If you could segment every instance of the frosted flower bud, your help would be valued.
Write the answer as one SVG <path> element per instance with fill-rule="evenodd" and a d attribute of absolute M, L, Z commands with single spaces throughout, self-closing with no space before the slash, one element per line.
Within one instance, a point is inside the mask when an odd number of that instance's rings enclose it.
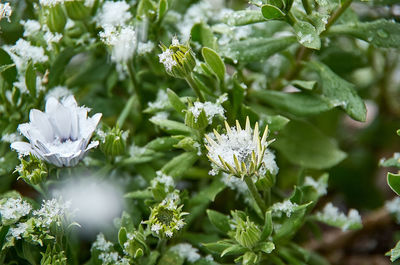
<path fill-rule="evenodd" d="M 168 74 L 176 78 L 181 78 L 183 79 L 191 73 L 196 65 L 196 61 L 195 56 L 188 42 L 185 44 L 180 44 L 177 38 L 175 36 L 172 40 L 172 44 L 168 47 L 163 44 L 159 45 L 163 52 L 159 56 L 159 60 L 164 66 Z"/>
<path fill-rule="evenodd" d="M 85 1 L 79 0 L 71 0 L 64 2 L 65 9 L 67 13 L 68 17 L 74 20 L 83 20 L 88 17 L 90 16 L 91 11 L 91 7 L 86 4 Z"/>
<path fill-rule="evenodd" d="M 7 18 L 8 22 L 10 22 L 10 18 L 12 14 L 12 9 L 9 3 L 0 3 L 0 21 L 3 18 Z"/>
<path fill-rule="evenodd" d="M 235 233 L 234 237 L 238 243 L 240 243 L 242 246 L 250 249 L 256 245 L 260 239 L 261 233 L 261 231 L 254 222 L 251 221 L 247 215 L 246 219 L 242 219 L 242 218 L 238 212 L 232 212 L 232 215 L 234 219 Z"/>
<path fill-rule="evenodd" d="M 119 234 L 119 242 L 121 246 L 123 249 L 124 253 L 130 256 L 135 259 L 141 257 L 148 248 L 145 242 L 146 242 L 146 236 L 143 230 L 142 226 L 139 226 L 139 229 L 132 232 L 127 233 L 127 231 L 124 227 L 120 229 Z"/>
<path fill-rule="evenodd" d="M 89 150 L 98 146 L 98 141 L 89 142 L 91 137 L 99 122 L 102 114 L 98 113 L 92 117 L 88 117 L 87 114 L 90 109 L 78 106 L 74 96 L 69 96 L 59 101 L 51 96 L 46 102 L 45 113 L 36 109 L 31 109 L 29 117 L 31 122 L 20 124 L 17 129 L 29 140 L 29 143 L 16 141 L 11 144 L 11 148 L 15 150 L 22 156 L 31 154 L 58 167 L 71 167 L 77 165 L 83 158 Z"/>
<path fill-rule="evenodd" d="M 261 138 L 259 135 L 258 123 L 255 124 L 254 131 L 250 126 L 249 118 L 247 116 L 245 129 L 242 129 L 238 121 L 236 121 L 236 127 L 230 128 L 229 124 L 225 121 L 226 134 L 220 134 L 214 129 L 214 133 L 216 141 L 209 136 L 205 135 L 208 145 L 206 145 L 208 152 L 208 157 L 214 167 L 232 175 L 243 178 L 246 176 L 250 176 L 254 175 L 258 176 L 265 170 L 261 170 L 264 164 L 264 157 L 267 146 L 271 141 L 267 143 L 266 139 L 268 135 L 268 127 L 267 125 Z"/>
<path fill-rule="evenodd" d="M 161 239 L 166 238 L 171 238 L 175 235 L 182 229 L 185 224 L 183 217 L 189 213 L 182 212 L 183 205 L 179 205 L 179 195 L 175 193 L 171 193 L 167 198 L 153 208 L 151 210 L 151 214 L 149 220 L 144 222 L 148 225 L 153 236 L 157 237 Z"/>
<path fill-rule="evenodd" d="M 128 135 L 128 132 L 124 132 L 117 127 L 115 127 L 111 129 L 106 133 L 100 134 L 98 135 L 102 138 L 100 144 L 100 148 L 106 155 L 111 156 L 117 156 L 123 154 L 125 151 L 126 144 L 126 140 Z"/>
<path fill-rule="evenodd" d="M 62 4 L 58 3 L 59 4 L 52 5 L 45 7 L 46 13 L 46 23 L 51 32 L 55 33 L 56 32 L 62 33 L 66 24 L 67 20 L 66 16 L 63 9 Z"/>
<path fill-rule="evenodd" d="M 48 170 L 46 165 L 40 160 L 31 154 L 28 161 L 22 158 L 20 158 L 21 163 L 20 165 L 16 167 L 15 172 L 18 172 L 20 176 L 19 178 L 21 178 L 27 183 L 31 185 L 36 185 L 42 182 L 47 178 L 48 174 Z"/>

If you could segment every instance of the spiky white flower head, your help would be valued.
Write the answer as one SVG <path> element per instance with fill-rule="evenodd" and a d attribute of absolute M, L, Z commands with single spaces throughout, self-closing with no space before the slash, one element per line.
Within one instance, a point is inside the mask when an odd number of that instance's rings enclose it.
<path fill-rule="evenodd" d="M 261 139 L 259 135 L 258 123 L 255 124 L 254 131 L 250 126 L 249 118 L 247 116 L 245 129 L 242 129 L 238 121 L 236 121 L 236 127 L 231 128 L 225 120 L 226 134 L 220 135 L 215 129 L 214 132 L 217 142 L 207 135 L 205 135 L 209 145 L 205 145 L 208 150 L 208 157 L 215 167 L 234 176 L 243 178 L 244 176 L 260 175 L 260 169 L 263 165 L 265 152 L 268 145 L 271 141 L 267 143 L 266 139 L 268 135 L 268 125 L 265 129 Z"/>
<path fill-rule="evenodd" d="M 129 26 L 125 26 L 118 29 L 114 27 L 108 26 L 104 28 L 104 31 L 100 32 L 99 35 L 103 42 L 111 47 L 112 51 L 111 59 L 118 64 L 122 64 L 128 62 L 133 56 L 136 46 L 137 42 L 137 38 L 136 33 L 133 27 Z"/>
<path fill-rule="evenodd" d="M 9 3 L 8 2 L 6 3 L 0 3 L 0 21 L 3 18 L 7 18 L 8 22 L 10 22 L 10 18 L 12 14 L 12 9 Z"/>
<path fill-rule="evenodd" d="M 102 6 L 101 10 L 100 10 L 95 18 L 95 20 L 98 24 L 100 26 L 104 28 L 108 26 L 121 26 L 125 24 L 126 22 L 132 18 L 132 14 L 129 11 L 130 6 L 124 1 L 119 1 L 115 2 L 111 1 L 105 1 Z"/>
<path fill-rule="evenodd" d="M 82 160 L 86 153 L 91 149 L 98 146 L 98 141 L 94 141 L 89 144 L 90 139 L 100 120 L 102 114 L 98 113 L 92 117 L 88 117 L 87 114 L 90 109 L 78 106 L 74 96 L 69 96 L 59 101 L 51 96 L 46 102 L 45 113 L 33 108 L 30 112 L 30 122 L 18 125 L 18 129 L 29 141 L 29 143 L 23 142 L 15 142 L 11 144 L 11 148 L 15 150 L 21 155 L 28 155 L 29 153 L 58 167 L 68 167 L 77 165 L 80 160 Z"/>

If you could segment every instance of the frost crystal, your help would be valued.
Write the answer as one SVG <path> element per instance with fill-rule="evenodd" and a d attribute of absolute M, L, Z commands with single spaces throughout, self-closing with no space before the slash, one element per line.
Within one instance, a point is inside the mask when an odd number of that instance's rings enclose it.
<path fill-rule="evenodd" d="M 0 3 L 0 21 L 3 18 L 7 18 L 8 22 L 10 22 L 10 18 L 12 14 L 12 9 L 9 3 Z"/>
<path fill-rule="evenodd" d="M 224 109 L 219 103 L 205 102 L 195 102 L 193 106 L 189 108 L 189 110 L 193 115 L 195 119 L 195 122 L 197 122 L 198 118 L 200 115 L 202 111 L 204 111 L 207 118 L 209 124 L 213 123 L 212 122 L 213 117 L 219 115 L 224 118 L 225 118 L 224 114 L 225 110 Z"/>
<path fill-rule="evenodd" d="M 124 1 L 119 1 L 115 2 L 111 1 L 106 1 L 105 3 L 104 1 L 102 8 L 98 14 L 95 18 L 95 20 L 101 27 L 105 28 L 109 26 L 121 26 L 125 24 L 126 22 L 132 18 L 132 14 L 129 11 L 130 6 Z"/>
<path fill-rule="evenodd" d="M 172 186 L 173 189 L 174 185 L 174 181 L 172 177 L 167 175 L 160 171 L 157 171 L 156 173 L 157 175 L 158 176 L 151 181 L 151 185 L 154 189 L 157 185 L 158 184 L 163 184 L 165 187 L 165 191 L 168 192 Z"/>
<path fill-rule="evenodd" d="M 322 180 L 324 179 L 321 178 L 317 181 L 315 180 L 311 177 L 307 176 L 305 179 L 304 185 L 313 187 L 317 192 L 320 196 L 327 194 L 327 183 Z"/>
<path fill-rule="evenodd" d="M 297 205 L 298 206 L 296 203 L 293 203 L 289 200 L 287 200 L 283 202 L 275 203 L 272 207 L 272 209 L 274 216 L 281 217 L 283 212 L 285 214 L 286 214 L 287 217 L 290 217 L 292 213 L 296 210 Z"/>
<path fill-rule="evenodd" d="M 159 57 L 159 62 L 164 64 L 164 68 L 165 67 L 167 71 L 171 71 L 173 66 L 176 66 L 177 64 L 177 63 L 173 58 L 173 54 L 174 54 L 172 50 L 168 49 L 167 48 L 164 52 L 158 55 Z"/>
<path fill-rule="evenodd" d="M 111 59 L 118 64 L 122 64 L 128 62 L 133 56 L 136 46 L 136 41 L 137 39 L 135 30 L 130 26 L 123 27 L 118 30 L 114 27 L 106 26 L 103 32 L 98 33 L 103 42 L 108 45 L 112 47 L 112 52 Z"/>
<path fill-rule="evenodd" d="M 400 197 L 395 197 L 393 200 L 389 201 L 386 202 L 385 205 L 386 208 L 389 212 L 390 213 L 395 216 L 397 223 L 400 223 Z"/>
<path fill-rule="evenodd" d="M 0 210 L 1 218 L 3 223 L 14 220 L 15 221 L 16 221 L 20 218 L 29 214 L 32 208 L 30 204 L 29 203 L 24 201 L 20 198 L 8 198 L 5 202 L 0 205 Z"/>
<path fill-rule="evenodd" d="M 28 20 L 24 21 L 21 21 L 20 24 L 24 26 L 24 31 L 23 36 L 26 37 L 34 36 L 39 30 L 40 32 L 41 27 L 40 23 L 38 21 L 34 20 Z"/>
<path fill-rule="evenodd" d="M 87 116 L 89 109 L 84 107 L 79 107 L 73 96 L 69 96 L 60 102 L 56 98 L 50 97 L 46 102 L 45 113 L 35 109 L 30 110 L 30 122 L 19 125 L 18 129 L 31 143 L 21 142 L 13 142 L 10 147 L 15 150 L 21 155 L 28 155 L 29 153 L 58 167 L 68 167 L 77 165 L 83 158 L 88 151 L 98 145 L 98 141 L 89 143 L 92 134 L 100 120 L 102 115 L 99 112 L 89 119 Z"/>
<path fill-rule="evenodd" d="M 17 227 L 10 228 L 9 233 L 10 235 L 16 239 L 21 239 L 21 235 L 25 232 L 28 226 L 27 223 L 19 223 L 15 226 Z"/>
<path fill-rule="evenodd" d="M 221 180 L 224 184 L 233 190 L 235 190 L 239 192 L 237 193 L 244 194 L 248 193 L 248 189 L 246 183 L 242 180 L 240 178 L 236 178 L 229 175 L 225 173 L 223 173 L 223 176 Z"/>
<path fill-rule="evenodd" d="M 60 199 L 56 199 L 54 198 L 52 199 L 43 201 L 42 205 L 40 209 L 33 212 L 33 215 L 37 217 L 37 218 L 40 222 L 41 227 L 50 227 L 51 224 L 55 222 L 58 226 L 60 226 L 62 221 L 67 213 L 69 213 L 69 211 L 71 203 L 69 202 L 64 202 Z"/>
<path fill-rule="evenodd" d="M 331 225 L 339 227 L 344 231 L 348 230 L 349 229 L 355 229 L 361 227 L 362 220 L 357 210 L 353 209 L 350 209 L 347 216 L 344 213 L 340 212 L 338 208 L 334 206 L 333 205 L 332 203 L 328 203 L 324 208 L 322 212 L 318 212 L 316 215 L 317 220 L 328 224 Z"/>
<path fill-rule="evenodd" d="M 48 60 L 48 56 L 44 54 L 44 49 L 41 47 L 32 46 L 29 42 L 23 39 L 19 39 L 15 44 L 15 45 L 10 47 L 10 51 L 14 54 L 18 56 L 26 63 L 30 60 L 34 63 L 42 63 L 47 61 Z"/>
<path fill-rule="evenodd" d="M 170 250 L 177 253 L 181 258 L 186 259 L 190 262 L 193 263 L 200 259 L 200 254 L 198 253 L 198 249 L 195 248 L 191 245 L 187 243 L 180 243 L 182 244 L 178 244 L 172 247 L 171 248 Z"/>

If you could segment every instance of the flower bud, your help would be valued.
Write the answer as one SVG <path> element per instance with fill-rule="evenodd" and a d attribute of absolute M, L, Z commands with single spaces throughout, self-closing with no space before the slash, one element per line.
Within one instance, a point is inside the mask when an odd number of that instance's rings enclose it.
<path fill-rule="evenodd" d="M 153 236 L 157 237 L 161 239 L 167 238 L 171 238 L 175 235 L 182 229 L 185 223 L 182 217 L 188 213 L 182 212 L 183 205 L 178 205 L 180 200 L 179 196 L 176 192 L 170 194 L 158 205 L 151 209 L 151 214 L 149 220 L 145 222 L 149 226 Z"/>
<path fill-rule="evenodd" d="M 188 111 L 186 111 L 185 120 L 185 124 L 190 127 L 194 129 L 205 129 L 208 125 L 208 120 L 206 114 L 204 110 L 201 110 L 200 114 L 196 117 L 195 116 L 190 110 L 193 105 L 189 100 L 188 105 Z"/>
<path fill-rule="evenodd" d="M 126 144 L 126 140 L 128 135 L 128 132 L 124 132 L 117 127 L 115 127 L 105 133 L 103 132 L 98 132 L 98 136 L 99 135 L 101 139 L 100 148 L 107 156 L 117 156 L 123 154 L 125 151 Z"/>
<path fill-rule="evenodd" d="M 247 215 L 244 220 L 244 216 L 240 216 L 237 212 L 233 212 L 232 215 L 234 219 L 236 228 L 235 229 L 235 233 L 234 237 L 238 243 L 242 245 L 242 246 L 250 249 L 256 245 L 259 242 L 261 233 L 260 229 L 257 226 L 254 222 L 250 221 L 249 217 Z"/>
<path fill-rule="evenodd" d="M 132 232 L 128 233 L 124 227 L 120 229 L 119 236 L 119 242 L 124 252 L 130 256 L 135 259 L 141 257 L 148 248 L 146 244 L 146 236 L 143 230 L 142 226 L 139 226 L 139 229 Z"/>
<path fill-rule="evenodd" d="M 19 173 L 21 178 L 27 183 L 31 185 L 36 185 L 43 182 L 47 177 L 48 173 L 48 171 L 47 167 L 45 163 L 34 156 L 34 155 L 30 154 L 29 159 L 30 160 L 26 160 L 22 158 L 21 159 L 21 163 L 20 165 L 16 167 L 15 172 Z"/>
<path fill-rule="evenodd" d="M 84 1 L 80 0 L 75 0 L 73 1 L 68 1 L 64 2 L 65 7 L 68 17 L 74 20 L 83 20 L 90 16 L 91 10 L 91 8 L 90 7 L 85 5 Z"/>
<path fill-rule="evenodd" d="M 46 23 L 50 30 L 49 31 L 62 33 L 64 29 L 67 20 L 62 6 L 61 4 L 56 4 L 56 5 L 48 7 L 47 12 Z"/>
<path fill-rule="evenodd" d="M 159 56 L 160 62 L 163 63 L 168 74 L 176 78 L 180 78 L 185 79 L 189 75 L 190 75 L 196 65 L 196 61 L 195 56 L 188 42 L 184 45 L 179 43 L 178 38 L 174 37 L 171 45 L 167 48 L 164 44 L 159 45 L 163 52 Z"/>

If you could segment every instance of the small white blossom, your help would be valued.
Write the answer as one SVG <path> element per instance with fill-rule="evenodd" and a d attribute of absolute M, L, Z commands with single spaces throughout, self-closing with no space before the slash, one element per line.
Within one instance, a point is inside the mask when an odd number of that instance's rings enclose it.
<path fill-rule="evenodd" d="M 14 227 L 10 228 L 9 232 L 8 232 L 10 236 L 11 236 L 16 239 L 21 239 L 21 235 L 26 232 L 27 227 L 28 227 L 27 223 L 19 223 Z"/>
<path fill-rule="evenodd" d="M 22 142 L 15 142 L 11 144 L 11 148 L 15 150 L 21 155 L 27 155 L 31 153 L 39 158 L 59 167 L 67 166 L 68 167 L 77 165 L 83 158 L 88 151 L 98 145 L 98 141 L 88 143 L 102 115 L 99 112 L 89 119 L 87 116 L 89 109 L 84 107 L 79 107 L 73 96 L 68 96 L 60 102 L 55 98 L 51 97 L 46 102 L 46 110 L 44 113 L 36 109 L 30 110 L 30 122 L 19 125 L 18 130 L 28 139 L 30 143 Z"/>
<path fill-rule="evenodd" d="M 166 230 L 165 233 L 166 236 L 170 238 L 173 236 L 173 232 L 170 230 Z"/>
<path fill-rule="evenodd" d="M 151 227 L 151 231 L 157 233 L 155 234 L 159 234 L 159 232 L 162 228 L 161 224 L 157 223 L 155 225 L 154 223 Z"/>
<path fill-rule="evenodd" d="M 182 244 L 178 244 L 172 247 L 171 248 L 170 250 L 177 253 L 181 258 L 186 259 L 190 262 L 193 263 L 200 259 L 201 257 L 199 253 L 198 254 L 198 249 L 187 243 L 180 243 Z"/>
<path fill-rule="evenodd" d="M 64 202 L 60 199 L 56 199 L 54 198 L 50 200 L 44 200 L 39 210 L 33 211 L 33 215 L 40 221 L 40 226 L 45 227 L 50 227 L 51 223 L 55 223 L 59 226 L 60 226 L 62 221 L 64 218 L 69 212 L 70 207 L 71 203 L 69 202 Z"/>
<path fill-rule="evenodd" d="M 12 14 L 12 9 L 9 3 L 0 3 L 0 21 L 3 18 L 7 18 L 8 22 L 10 22 L 10 18 Z"/>
<path fill-rule="evenodd" d="M 20 23 L 23 27 L 24 25 L 24 31 L 23 36 L 26 37 L 30 37 L 35 35 L 41 29 L 41 25 L 38 21 L 34 20 L 28 20 L 24 21 L 21 21 Z"/>
<path fill-rule="evenodd" d="M 299 206 L 295 203 L 293 203 L 289 200 L 285 200 L 285 201 L 273 204 L 272 209 L 274 217 L 275 216 L 281 217 L 283 212 L 285 214 L 286 214 L 287 217 L 290 217 L 292 213 L 296 210 L 296 207 Z"/>
<path fill-rule="evenodd" d="M 54 43 L 58 43 L 61 39 L 63 36 L 62 34 L 58 33 L 54 33 L 48 30 L 48 31 L 45 32 L 44 36 L 44 40 L 45 40 L 47 44 L 48 50 L 53 50 L 53 48 L 52 44 Z"/>
<path fill-rule="evenodd" d="M 174 60 L 173 55 L 174 54 L 172 50 L 168 49 L 165 50 L 165 51 L 158 55 L 159 57 L 159 62 L 163 64 L 167 71 L 171 71 L 173 66 L 176 66 L 177 64 L 178 63 Z"/>
<path fill-rule="evenodd" d="M 132 14 L 129 11 L 130 6 L 124 1 L 119 1 L 115 2 L 111 1 L 105 1 L 102 6 L 101 10 L 100 10 L 95 18 L 95 20 L 98 24 L 100 26 L 104 28 L 110 26 L 121 26 L 125 24 L 126 22 L 132 18 Z"/>
<path fill-rule="evenodd" d="M 12 221 L 12 220 L 16 221 L 20 218 L 29 214 L 32 208 L 30 204 L 29 203 L 24 201 L 20 198 L 8 198 L 5 202 L 0 205 L 0 210 L 1 218 L 3 223 L 5 222 Z"/>

